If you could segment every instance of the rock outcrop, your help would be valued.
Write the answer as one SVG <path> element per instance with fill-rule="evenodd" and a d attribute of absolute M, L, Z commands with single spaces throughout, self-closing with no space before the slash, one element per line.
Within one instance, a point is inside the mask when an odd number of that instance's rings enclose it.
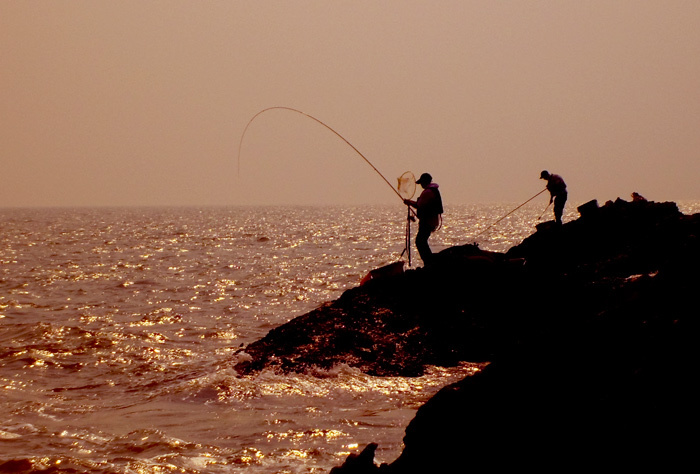
<path fill-rule="evenodd" d="M 328 367 L 342 362 L 376 375 L 420 375 L 427 365 L 450 365 L 465 361 L 490 361 L 484 371 L 444 388 L 419 410 L 406 431 L 404 453 L 391 464 L 378 466 L 373 462 L 374 444 L 336 469 L 333 473 L 492 471 L 511 468 L 549 470 L 661 468 L 668 471 L 695 457 L 689 433 L 695 429 L 698 311 L 695 299 L 700 288 L 700 214 L 684 216 L 674 203 L 656 203 L 638 199 L 628 202 L 619 199 L 599 207 L 595 201 L 580 207 L 581 218 L 558 227 L 549 223 L 506 253 L 484 252 L 471 244 L 440 251 L 433 266 L 375 280 L 345 292 L 340 298 L 278 328 L 245 349 L 251 358 L 235 367 L 241 374 L 272 366 L 284 371 L 303 371 L 313 366 Z"/>

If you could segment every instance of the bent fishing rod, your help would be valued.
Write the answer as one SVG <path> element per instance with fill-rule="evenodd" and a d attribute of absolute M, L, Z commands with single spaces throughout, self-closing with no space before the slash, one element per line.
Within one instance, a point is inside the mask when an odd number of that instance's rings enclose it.
<path fill-rule="evenodd" d="M 341 139 L 357 153 L 385 182 L 399 198 L 403 201 L 404 199 L 401 195 L 386 178 L 369 160 L 364 154 L 360 152 L 357 148 L 338 132 L 328 125 L 316 117 L 294 108 L 283 106 L 272 106 L 264 109 L 255 114 L 249 121 L 244 129 L 240 139 L 238 151 L 238 174 L 240 177 L 240 162 L 241 150 L 244 137 L 251 123 L 260 115 L 271 110 L 285 110 L 297 113 L 311 119 L 320 124 L 332 132 Z"/>

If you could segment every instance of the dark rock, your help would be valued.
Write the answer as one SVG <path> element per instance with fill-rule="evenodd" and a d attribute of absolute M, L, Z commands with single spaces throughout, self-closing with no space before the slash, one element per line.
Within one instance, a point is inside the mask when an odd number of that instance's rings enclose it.
<path fill-rule="evenodd" d="M 376 443 L 369 443 L 360 454 L 350 454 L 342 466 L 331 469 L 330 474 L 358 474 L 377 473 L 380 471 L 374 462 L 374 458 L 375 452 L 378 446 Z"/>
<path fill-rule="evenodd" d="M 0 466 L 0 472 L 5 473 L 3 472 L 21 473 L 30 471 L 33 467 L 31 461 L 24 459 L 19 460 L 11 460 L 3 462 Z"/>
<path fill-rule="evenodd" d="M 592 200 L 580 206 L 577 209 L 581 217 L 592 217 L 597 212 L 599 208 L 597 200 Z"/>
<path fill-rule="evenodd" d="M 395 276 L 400 274 L 404 272 L 405 268 L 405 262 L 399 261 L 388 265 L 372 270 L 361 280 L 360 285 L 362 285 L 373 279 L 381 278 L 389 276 Z"/>
<path fill-rule="evenodd" d="M 700 283 L 700 214 L 684 216 L 674 203 L 656 203 L 637 198 L 630 202 L 619 199 L 601 206 L 587 205 L 579 219 L 560 226 L 545 226 L 506 253 L 485 252 L 470 244 L 439 252 L 432 266 L 374 280 L 346 292 L 337 300 L 281 326 L 245 349 L 253 360 L 235 366 L 241 374 L 271 366 L 284 371 L 303 371 L 310 367 L 346 363 L 374 375 L 420 375 L 427 365 L 450 365 L 465 361 L 490 361 L 484 371 L 444 388 L 422 407 L 407 428 L 402 455 L 391 464 L 377 467 L 367 454 L 343 465 L 354 473 L 389 473 L 479 471 L 514 468 L 564 471 L 584 469 L 608 470 L 655 469 L 672 472 L 695 457 L 689 434 L 695 429 L 697 408 L 698 313 L 696 297 Z"/>
<path fill-rule="evenodd" d="M 486 334 L 488 327 L 499 323 L 497 318 L 491 318 L 493 298 L 498 298 L 498 286 L 507 279 L 523 271 L 522 260 L 506 261 L 503 255 L 482 251 L 472 245 L 452 248 L 436 255 L 435 263 L 429 267 L 404 272 L 395 276 L 371 279 L 362 286 L 348 290 L 338 299 L 272 330 L 262 339 L 247 346 L 244 351 L 252 358 L 235 366 L 240 375 L 271 367 L 283 371 L 304 371 L 315 366 L 326 368 L 342 363 L 357 367 L 371 375 L 420 376 L 427 365 L 454 365 L 462 361 L 481 361 L 490 359 L 495 341 L 490 341 L 493 335 Z"/>

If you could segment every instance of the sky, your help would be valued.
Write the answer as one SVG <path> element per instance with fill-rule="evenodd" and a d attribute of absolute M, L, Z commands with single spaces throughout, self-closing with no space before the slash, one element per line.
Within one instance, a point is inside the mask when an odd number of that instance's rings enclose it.
<path fill-rule="evenodd" d="M 637 192 L 653 201 L 700 200 L 700 2 L 675 0 L 443 1 L 387 0 L 63 1 L 2 0 L 0 12 L 0 207 L 65 206 L 145 206 L 402 204 L 390 186 L 404 171 L 431 173 L 440 187 L 445 205 L 493 202 L 523 202 L 544 188 L 540 170 L 560 174 L 568 184 L 570 202 L 605 201 Z M 292 107 L 329 125 L 358 151 L 319 123 L 300 113 L 270 107 Z"/>

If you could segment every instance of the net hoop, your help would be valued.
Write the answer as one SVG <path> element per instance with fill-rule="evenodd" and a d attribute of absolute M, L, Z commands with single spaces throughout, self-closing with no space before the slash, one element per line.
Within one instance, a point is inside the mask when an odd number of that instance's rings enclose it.
<path fill-rule="evenodd" d="M 410 171 L 406 171 L 398 178 L 397 189 L 400 196 L 404 199 L 411 199 L 415 195 L 416 189 L 416 182 L 415 175 Z"/>

